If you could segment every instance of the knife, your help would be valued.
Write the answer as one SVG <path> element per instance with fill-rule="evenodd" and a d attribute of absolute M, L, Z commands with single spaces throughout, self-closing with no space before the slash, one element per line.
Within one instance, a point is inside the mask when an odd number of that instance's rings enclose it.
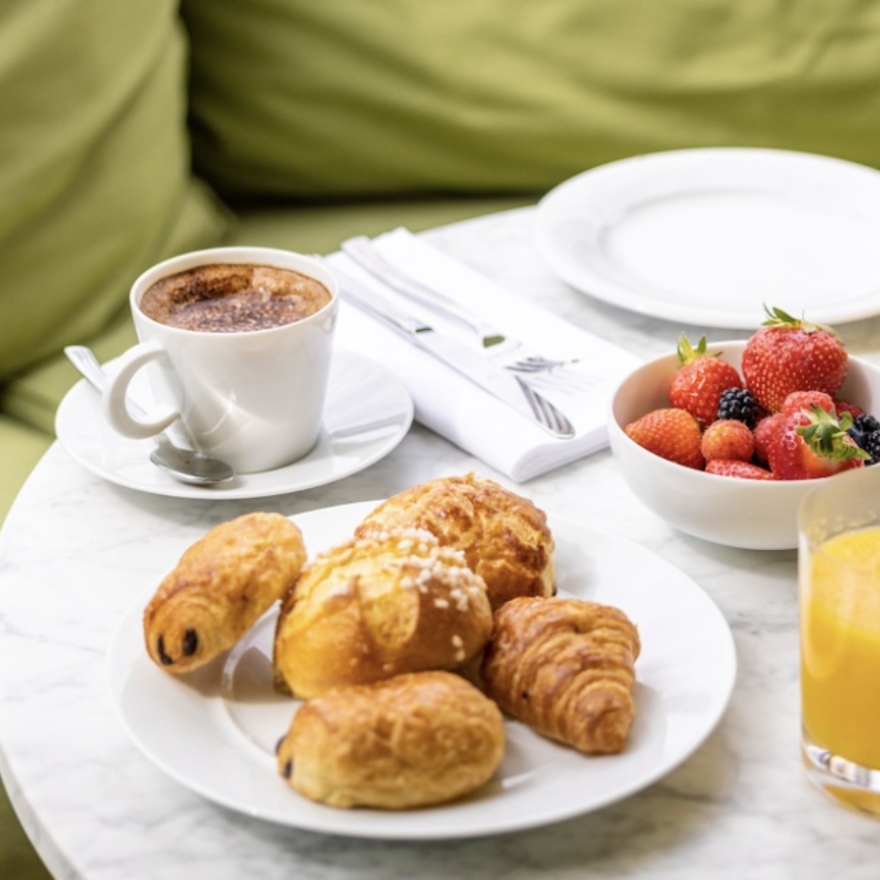
<path fill-rule="evenodd" d="M 481 317 L 439 291 L 427 287 L 416 280 L 401 273 L 394 264 L 386 261 L 367 236 L 359 236 L 342 241 L 341 250 L 360 267 L 407 298 L 413 299 L 432 310 L 466 327 L 477 335 L 483 348 L 488 349 L 498 346 L 518 348 L 523 345 L 516 340 L 512 340 L 488 323 Z"/>
<path fill-rule="evenodd" d="M 342 242 L 341 249 L 357 266 L 405 298 L 427 307 L 434 313 L 463 326 L 476 335 L 485 356 L 514 372 L 549 375 L 556 369 L 577 363 L 581 358 L 549 358 L 533 350 L 521 340 L 506 334 L 488 322 L 481 316 L 435 287 L 430 287 L 401 270 L 395 263 L 388 261 L 372 240 L 365 236 L 356 236 Z M 563 380 L 568 389 L 576 389 L 584 383 L 591 386 L 593 378 L 568 372 Z M 555 378 L 559 380 L 562 374 L 556 374 Z"/>
<path fill-rule="evenodd" d="M 484 357 L 458 340 L 440 333 L 426 323 L 402 310 L 375 290 L 366 288 L 334 264 L 331 269 L 339 279 L 343 294 L 366 311 L 382 320 L 407 337 L 415 344 L 458 372 L 558 438 L 565 439 L 575 436 L 575 429 L 566 416 L 552 403 L 514 374 Z"/>

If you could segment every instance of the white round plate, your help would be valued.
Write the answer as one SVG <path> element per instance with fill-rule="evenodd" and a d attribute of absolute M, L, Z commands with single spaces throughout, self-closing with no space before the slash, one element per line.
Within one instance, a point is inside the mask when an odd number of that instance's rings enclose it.
<path fill-rule="evenodd" d="M 736 675 L 735 649 L 728 625 L 715 604 L 689 577 L 654 553 L 627 540 L 573 522 L 549 518 L 557 545 L 555 561 L 560 592 L 617 606 L 627 613 L 639 629 L 643 652 L 637 662 L 636 716 L 625 751 L 619 755 L 589 757 L 539 736 L 519 722 L 508 721 L 506 755 L 494 779 L 472 796 L 450 804 L 403 812 L 368 809 L 341 810 L 311 802 L 292 790 L 276 771 L 273 747 L 286 732 L 299 703 L 273 691 L 271 645 L 276 611 L 268 612 L 229 655 L 186 677 L 176 678 L 156 667 L 143 648 L 142 612 L 155 584 L 128 610 L 109 647 L 108 664 L 111 700 L 127 732 L 143 754 L 182 785 L 226 807 L 266 820 L 303 829 L 355 837 L 405 840 L 465 838 L 540 826 L 604 807 L 652 784 L 687 758 L 716 726 L 728 703 Z M 295 515 L 311 555 L 349 537 L 357 523 L 376 505 L 369 501 Z"/>
<path fill-rule="evenodd" d="M 757 329 L 764 318 L 764 303 L 823 324 L 853 321 L 880 312 L 880 172 L 858 164 L 819 155 L 777 150 L 723 148 L 674 151 L 639 156 L 591 169 L 556 187 L 541 200 L 536 212 L 536 246 L 554 273 L 577 290 L 626 309 L 678 322 L 709 326 Z"/>
<path fill-rule="evenodd" d="M 109 426 L 102 412 L 100 397 L 83 379 L 66 394 L 56 414 L 56 432 L 59 442 L 77 462 L 100 477 L 122 486 L 159 495 L 184 498 L 225 499 L 251 499 L 295 492 L 334 482 L 366 468 L 388 454 L 404 438 L 413 420 L 413 403 L 405 385 L 383 366 L 353 353 L 336 350 L 332 362 L 321 434 L 313 451 L 295 463 L 269 471 L 238 475 L 234 481 L 207 488 L 181 483 L 150 462 L 152 440 L 133 440 L 122 437 Z M 142 374 L 137 374 L 131 386 L 131 397 L 149 408 L 153 401 L 150 388 Z M 111 373 L 115 363 L 111 361 L 105 367 Z"/>

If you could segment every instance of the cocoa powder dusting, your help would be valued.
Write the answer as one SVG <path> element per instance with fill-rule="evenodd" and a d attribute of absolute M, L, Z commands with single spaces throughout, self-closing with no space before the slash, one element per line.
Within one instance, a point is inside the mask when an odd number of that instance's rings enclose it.
<path fill-rule="evenodd" d="M 267 329 L 295 322 L 314 314 L 330 301 L 330 291 L 317 280 L 295 271 L 268 266 L 245 264 L 216 264 L 202 266 L 161 279 L 149 288 L 140 300 L 140 309 L 150 318 L 166 325 L 183 329 L 206 332 L 243 332 Z"/>

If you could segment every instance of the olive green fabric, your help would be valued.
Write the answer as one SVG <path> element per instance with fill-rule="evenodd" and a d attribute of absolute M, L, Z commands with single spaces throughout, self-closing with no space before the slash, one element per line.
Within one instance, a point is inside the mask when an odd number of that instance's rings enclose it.
<path fill-rule="evenodd" d="M 213 243 L 222 232 L 226 215 L 213 193 L 192 178 L 185 121 L 186 45 L 174 0 L 8 0 L 0 6 L 0 268 L 0 379 L 98 331 L 124 300 L 133 277 L 156 260 L 182 250 Z"/>
<path fill-rule="evenodd" d="M 24 425 L 4 415 L 0 415 L 0 460 L 3 464 L 0 468 L 0 524 L 3 521 L 16 495 L 32 470 L 49 446 L 52 438 L 41 431 Z M 0 877 L 7 876 L 0 870 Z"/>
<path fill-rule="evenodd" d="M 307 253 L 331 253 L 347 237 L 361 234 L 375 235 L 401 225 L 416 231 L 532 203 L 530 199 L 508 197 L 493 199 L 473 198 L 368 202 L 342 204 L 254 207 L 239 212 L 236 225 L 223 243 L 280 247 Z M 24 423 L 51 435 L 54 430 L 54 414 L 64 394 L 79 377 L 62 353 L 46 360 L 12 378 L 0 392 L 0 409 Z M 109 326 L 87 341 L 102 361 L 115 357 L 136 340 L 126 303 Z"/>
<path fill-rule="evenodd" d="M 880 0 L 433 0 L 334 0 L 325 4 L 306 0 L 183 0 L 182 10 L 192 41 L 191 120 L 196 167 L 221 193 L 304 196 L 399 193 L 432 190 L 463 192 L 542 191 L 583 169 L 630 155 L 673 148 L 728 145 L 776 147 L 830 154 L 875 166 L 880 160 Z"/>
<path fill-rule="evenodd" d="M 79 375 L 62 353 L 43 361 L 34 367 L 13 377 L 0 393 L 0 409 L 23 424 L 38 430 L 51 438 L 54 434 L 55 413 L 65 393 L 78 380 Z M 85 340 L 102 362 L 117 356 L 137 341 L 127 304 L 100 333 Z"/>
<path fill-rule="evenodd" d="M 0 786 L 0 877 L 4 880 L 51 880 L 52 876 L 35 851 L 20 824 L 2 786 Z"/>
<path fill-rule="evenodd" d="M 535 204 L 534 197 L 503 197 L 418 199 L 350 202 L 345 204 L 330 203 L 295 207 L 267 206 L 239 212 L 239 223 L 231 241 L 236 244 L 257 245 L 286 248 L 303 253 L 329 254 L 337 250 L 345 239 L 358 235 L 375 236 L 401 226 L 416 232 Z"/>

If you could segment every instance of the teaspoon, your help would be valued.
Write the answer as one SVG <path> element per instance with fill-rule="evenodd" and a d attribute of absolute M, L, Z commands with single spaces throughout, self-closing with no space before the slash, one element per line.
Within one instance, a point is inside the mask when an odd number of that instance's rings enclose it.
<path fill-rule="evenodd" d="M 152 438 L 156 444 L 156 448 L 151 452 L 150 459 L 156 465 L 164 469 L 172 476 L 182 482 L 195 485 L 210 485 L 227 482 L 235 478 L 235 471 L 226 463 L 200 452 L 182 448 L 174 444 L 163 432 Z M 101 393 L 107 381 L 107 376 L 93 352 L 85 346 L 74 345 L 65 347 L 64 351 L 70 361 L 90 384 Z M 129 400 L 129 405 L 136 414 L 141 409 Z"/>

